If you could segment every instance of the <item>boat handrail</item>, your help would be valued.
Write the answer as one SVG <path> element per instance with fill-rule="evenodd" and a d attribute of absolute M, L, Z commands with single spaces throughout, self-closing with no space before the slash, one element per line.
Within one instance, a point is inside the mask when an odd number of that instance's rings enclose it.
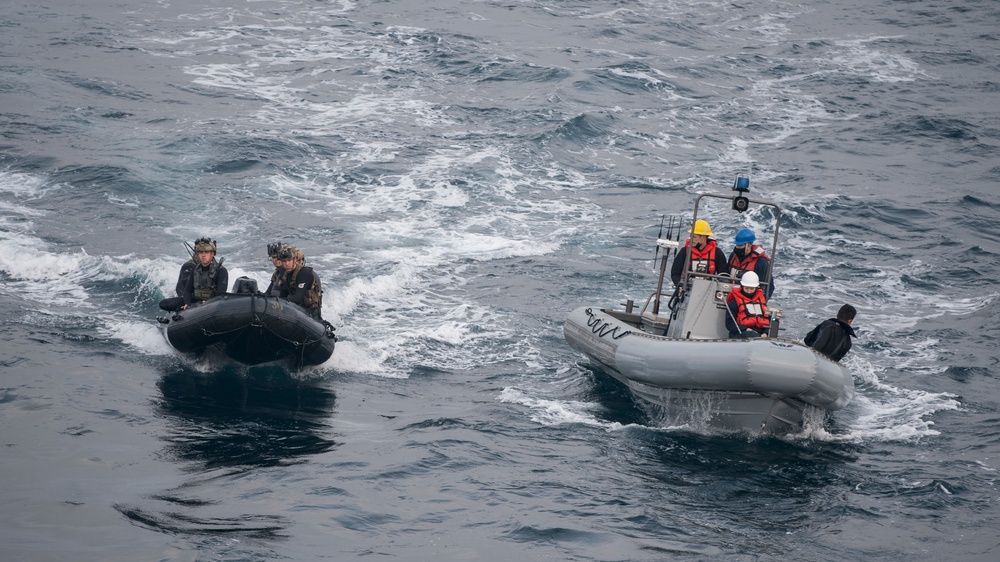
<path fill-rule="evenodd" d="M 646 300 L 643 306 L 640 310 L 640 315 L 645 314 L 650 307 L 651 304 L 657 296 L 657 294 L 654 290 Z M 660 292 L 659 295 L 661 297 L 667 297 L 668 299 L 672 296 L 673 292 L 668 293 Z M 652 313 L 657 316 L 661 316 L 657 313 Z"/>
<path fill-rule="evenodd" d="M 753 203 L 774 208 L 776 212 L 771 252 L 768 256 L 770 262 L 765 279 L 760 280 L 761 285 L 769 288 L 777 259 L 777 246 L 782 214 L 782 210 L 778 204 L 770 201 L 746 198 L 741 192 L 736 195 L 727 195 L 712 193 L 701 194 L 696 198 L 692 220 L 692 226 L 698 219 L 698 208 L 704 197 L 734 201 L 738 198 L 745 200 L 746 204 Z M 690 271 L 690 267 L 686 267 L 682 273 L 681 286 L 687 286 L 689 277 L 696 275 L 711 278 L 718 277 L 718 275 L 699 273 Z M 685 263 L 690 264 L 693 248 L 691 244 L 687 244 L 685 251 L 687 254 Z"/>

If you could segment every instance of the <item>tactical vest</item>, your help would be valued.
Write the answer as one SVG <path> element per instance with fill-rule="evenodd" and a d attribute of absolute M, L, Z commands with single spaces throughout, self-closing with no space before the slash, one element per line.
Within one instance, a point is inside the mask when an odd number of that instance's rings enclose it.
<path fill-rule="evenodd" d="M 286 279 L 285 272 L 282 268 L 276 268 L 272 275 L 270 283 L 271 289 L 270 296 L 279 297 L 285 284 Z"/>
<path fill-rule="evenodd" d="M 300 271 L 306 270 L 311 274 L 312 282 L 310 287 L 306 290 L 301 304 L 303 308 L 310 309 L 319 309 L 322 305 L 322 290 L 319 278 L 311 268 L 300 265 L 290 272 L 287 277 L 287 281 L 289 284 L 289 294 L 294 287 Z"/>
<path fill-rule="evenodd" d="M 219 264 L 214 257 L 206 271 L 202 266 L 198 265 L 194 267 L 192 273 L 194 284 L 193 296 L 195 300 L 203 301 L 216 296 L 216 278 L 219 268 Z"/>

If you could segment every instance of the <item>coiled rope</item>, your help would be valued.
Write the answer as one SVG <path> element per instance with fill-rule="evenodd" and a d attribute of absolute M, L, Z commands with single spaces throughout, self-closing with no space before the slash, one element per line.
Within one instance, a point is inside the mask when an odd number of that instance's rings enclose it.
<path fill-rule="evenodd" d="M 592 332 L 602 338 L 610 334 L 611 339 L 616 340 L 620 338 L 631 334 L 632 330 L 626 330 L 618 335 L 619 325 L 611 326 L 609 322 L 603 320 L 595 315 L 590 307 L 585 312 L 589 317 L 587 324 L 590 328 Z"/>

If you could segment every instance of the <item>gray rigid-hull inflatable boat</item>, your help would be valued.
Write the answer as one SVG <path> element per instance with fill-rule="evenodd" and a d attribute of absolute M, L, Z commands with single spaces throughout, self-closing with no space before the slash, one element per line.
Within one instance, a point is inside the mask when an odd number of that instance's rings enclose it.
<path fill-rule="evenodd" d="M 725 301 L 731 289 L 739 283 L 728 276 L 685 272 L 681 285 L 685 290 L 663 295 L 662 286 L 669 251 L 681 247 L 677 241 L 659 239 L 658 246 L 665 249 L 657 292 L 650 296 L 639 312 L 634 312 L 632 301 L 627 302 L 625 312 L 584 306 L 573 311 L 564 322 L 564 334 L 567 342 L 628 388 L 634 396 L 663 408 L 667 418 L 675 423 L 756 433 L 779 434 L 800 431 L 810 408 L 819 413 L 843 409 L 854 396 L 854 382 L 849 369 L 797 341 L 778 338 L 780 310 L 769 306 L 771 321 L 769 338 L 730 339 L 725 324 L 728 308 Z M 769 280 L 776 248 L 772 246 Z M 705 197 L 736 198 L 717 195 L 701 195 Z M 770 202 L 750 201 L 776 207 Z M 775 247 L 777 238 L 777 224 L 774 229 Z M 780 224 L 780 208 L 776 213 Z"/>
<path fill-rule="evenodd" d="M 277 362 L 289 362 L 295 368 L 321 364 L 331 357 L 337 340 L 333 328 L 328 322 L 316 320 L 303 308 L 284 299 L 264 295 L 256 290 L 256 283 L 248 278 L 239 278 L 233 291 L 158 319 L 162 326 L 167 340 L 172 347 L 184 353 L 199 353 L 210 347 L 218 348 L 231 359 L 247 365 L 255 365 Z"/>

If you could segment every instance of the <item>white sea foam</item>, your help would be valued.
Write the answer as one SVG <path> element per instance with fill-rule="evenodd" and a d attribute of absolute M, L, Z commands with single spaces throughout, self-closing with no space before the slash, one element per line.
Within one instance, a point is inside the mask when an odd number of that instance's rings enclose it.
<path fill-rule="evenodd" d="M 563 189 L 570 183 L 584 182 L 577 173 L 553 173 L 551 180 L 529 184 L 527 177 L 512 166 L 500 147 L 479 148 L 459 146 L 436 151 L 403 174 L 376 185 L 318 186 L 314 181 L 277 177 L 267 180 L 280 199 L 300 199 L 323 205 L 331 212 L 372 219 L 366 223 L 347 223 L 364 234 L 349 264 L 377 274 L 343 277 L 333 272 L 325 283 L 323 315 L 341 328 L 364 354 L 362 370 L 393 373 L 410 368 L 406 362 L 442 367 L 473 368 L 497 356 L 486 340 L 503 336 L 506 319 L 488 316 L 484 311 L 469 306 L 460 292 L 468 263 L 541 255 L 557 251 L 567 235 L 576 233 L 579 220 L 593 220 L 600 212 L 589 202 L 521 196 L 524 190 Z M 445 180 L 455 168 L 488 166 L 499 180 L 472 186 L 459 186 Z M 337 268 L 341 256 L 331 253 L 317 256 L 319 262 Z M 383 150 L 371 152 L 372 158 L 384 158 Z M 431 341 L 450 345 L 427 349 Z"/>
<path fill-rule="evenodd" d="M 905 36 L 883 37 L 877 36 L 850 40 L 837 40 L 833 43 L 843 50 L 843 54 L 825 58 L 821 60 L 813 59 L 821 68 L 832 63 L 836 68 L 836 72 L 858 74 L 876 82 L 910 82 L 931 77 L 915 61 L 899 53 L 892 53 L 877 49 L 876 44 L 905 39 Z"/>
<path fill-rule="evenodd" d="M 38 197 L 44 195 L 49 189 L 53 189 L 56 187 L 49 184 L 46 178 L 31 174 L 6 170 L 0 170 L 0 194 L 9 194 L 19 199 L 28 199 Z M 38 211 L 28 211 L 34 213 Z"/>
<path fill-rule="evenodd" d="M 850 356 L 846 361 L 858 380 L 858 389 L 854 399 L 845 410 L 834 414 L 845 426 L 835 433 L 828 432 L 824 425 L 823 414 L 818 413 L 808 420 L 802 433 L 791 437 L 795 439 L 803 438 L 825 441 L 859 442 L 878 441 L 910 441 L 939 434 L 934 422 L 928 418 L 941 411 L 959 410 L 962 406 L 955 395 L 948 393 L 938 393 L 900 388 L 882 381 L 870 361 Z"/>
<path fill-rule="evenodd" d="M 336 343 L 334 354 L 323 364 L 309 369 L 310 371 L 321 372 L 357 373 L 372 374 L 389 378 L 405 378 L 405 374 L 398 372 L 388 372 L 384 366 L 384 357 L 374 357 L 366 350 L 349 340 L 341 340 Z"/>
<path fill-rule="evenodd" d="M 117 318 L 108 322 L 103 328 L 103 332 L 106 337 L 116 339 L 129 346 L 139 352 L 148 355 L 179 355 L 167 342 L 162 333 L 156 325 L 148 321 L 143 321 Z"/>
<path fill-rule="evenodd" d="M 97 262 L 83 251 L 73 254 L 64 254 L 48 251 L 44 243 L 33 237 L 17 234 L 4 236 L 0 233 L 0 270 L 9 277 L 9 281 L 0 285 L 0 291 L 44 306 L 86 306 L 87 294 L 82 284 L 87 277 L 88 271 L 93 271 Z"/>
<path fill-rule="evenodd" d="M 609 429 L 621 427 L 618 423 L 598 420 L 592 413 L 597 405 L 592 403 L 541 398 L 533 391 L 526 391 L 513 387 L 505 387 L 497 398 L 501 402 L 522 405 L 529 410 L 530 419 L 535 422 L 546 426 L 574 423 L 603 427 Z"/>

